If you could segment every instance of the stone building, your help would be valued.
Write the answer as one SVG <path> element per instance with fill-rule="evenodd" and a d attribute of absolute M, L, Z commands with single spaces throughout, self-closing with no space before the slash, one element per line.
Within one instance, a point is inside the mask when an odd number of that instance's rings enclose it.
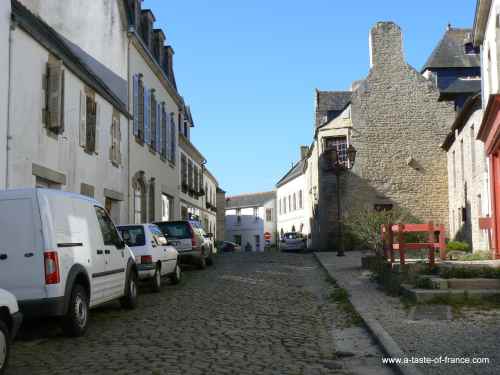
<path fill-rule="evenodd" d="M 439 101 L 440 94 L 433 81 L 427 79 L 405 62 L 401 29 L 394 22 L 379 22 L 370 30 L 370 71 L 366 79 L 355 83 L 351 94 L 344 92 L 342 105 L 337 105 L 337 99 L 317 110 L 316 125 L 328 122 L 328 111 L 334 119 L 341 119 L 346 124 L 339 124 L 342 133 L 323 138 L 323 144 L 317 142 L 313 150 L 317 152 L 318 186 L 318 202 L 316 218 L 321 247 L 330 249 L 335 240 L 337 209 L 334 197 L 337 182 L 334 176 L 320 168 L 324 147 L 335 146 L 340 150 L 342 159 L 347 157 L 345 151 L 350 143 L 358 150 L 354 169 L 340 177 L 340 185 L 344 215 L 361 208 L 380 209 L 402 208 L 418 219 L 448 225 L 448 184 L 446 171 L 447 161 L 446 154 L 440 147 L 455 117 L 453 103 Z"/>
<path fill-rule="evenodd" d="M 269 245 L 275 245 L 277 240 L 276 219 L 276 191 L 270 191 L 226 197 L 225 212 L 225 240 L 240 244 L 243 252 L 248 247 L 249 251 L 264 251 L 265 247 Z M 270 236 L 270 240 L 265 240 L 266 236 Z"/>
<path fill-rule="evenodd" d="M 474 250 L 489 250 L 488 232 L 480 228 L 479 219 L 489 215 L 488 189 L 489 189 L 486 157 L 484 151 L 484 144 L 476 138 L 482 117 L 481 95 L 477 94 L 466 101 L 462 111 L 460 112 L 442 146 L 448 156 L 449 208 L 449 228 L 450 238 L 468 242 Z"/>
<path fill-rule="evenodd" d="M 201 222 L 204 227 L 206 232 L 214 235 L 217 241 L 218 240 L 217 233 L 217 214 L 218 210 L 217 201 L 217 197 L 218 181 L 214 176 L 207 168 L 203 166 L 202 171 L 203 175 L 202 186 L 204 194 L 201 198 Z"/>

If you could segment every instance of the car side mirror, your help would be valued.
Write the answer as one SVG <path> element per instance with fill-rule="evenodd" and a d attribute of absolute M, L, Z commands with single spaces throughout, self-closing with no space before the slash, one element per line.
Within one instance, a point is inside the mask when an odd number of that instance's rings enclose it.
<path fill-rule="evenodd" d="M 124 240 L 120 239 L 117 244 L 117 246 L 116 244 L 117 249 L 121 250 L 125 248 L 126 244 L 126 242 Z"/>

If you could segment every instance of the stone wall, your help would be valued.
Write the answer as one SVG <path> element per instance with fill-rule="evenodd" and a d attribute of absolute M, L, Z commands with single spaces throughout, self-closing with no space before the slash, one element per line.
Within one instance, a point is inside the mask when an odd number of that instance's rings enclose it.
<path fill-rule="evenodd" d="M 377 204 L 392 204 L 394 208 L 403 208 L 420 220 L 448 225 L 448 209 L 447 160 L 446 153 L 440 147 L 455 117 L 453 106 L 445 102 L 438 102 L 439 93 L 431 81 L 427 80 L 404 61 L 401 29 L 393 22 L 379 22 L 372 29 L 370 35 L 371 68 L 368 77 L 358 85 L 353 93 L 351 107 L 353 128 L 349 139 L 358 151 L 354 168 L 341 178 L 341 188 L 345 215 L 361 206 L 373 208 Z M 336 231 L 335 177 L 320 171 L 320 201 L 322 237 L 334 239 Z"/>
<path fill-rule="evenodd" d="M 217 209 L 216 218 L 216 240 L 221 241 L 225 240 L 225 198 L 225 192 L 221 189 L 217 188 L 216 197 L 216 205 Z"/>

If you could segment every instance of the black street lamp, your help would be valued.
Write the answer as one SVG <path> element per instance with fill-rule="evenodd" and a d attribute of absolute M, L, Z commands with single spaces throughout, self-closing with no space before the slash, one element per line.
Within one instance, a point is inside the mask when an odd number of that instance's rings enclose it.
<path fill-rule="evenodd" d="M 336 187 L 337 209 L 338 236 L 339 240 L 338 243 L 337 256 L 344 256 L 344 243 L 341 202 L 340 185 L 340 175 L 349 170 L 354 166 L 357 150 L 350 144 L 347 151 L 347 158 L 342 159 L 340 156 L 338 147 L 334 146 L 329 148 L 324 151 L 324 170 L 335 174 L 336 178 Z"/>

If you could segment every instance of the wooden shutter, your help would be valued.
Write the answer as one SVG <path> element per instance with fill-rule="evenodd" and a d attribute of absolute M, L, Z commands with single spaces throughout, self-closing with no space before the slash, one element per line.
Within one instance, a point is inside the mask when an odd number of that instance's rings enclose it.
<path fill-rule="evenodd" d="M 159 103 L 157 104 L 156 117 L 157 115 L 156 122 L 156 143 L 155 147 L 157 152 L 161 153 L 161 128 L 162 115 L 161 117 L 162 111 L 161 104 Z"/>
<path fill-rule="evenodd" d="M 139 74 L 138 76 L 137 74 L 133 76 L 133 128 L 133 135 L 138 137 L 139 133 Z"/>
<path fill-rule="evenodd" d="M 79 130 L 79 143 L 81 147 L 86 147 L 86 139 L 87 135 L 86 124 L 86 112 L 87 108 L 86 97 L 85 93 L 82 91 L 80 94 L 80 116 L 79 121 L 80 119 Z"/>
<path fill-rule="evenodd" d="M 171 149 L 171 162 L 174 163 L 176 162 L 176 138 L 175 123 L 172 117 L 171 119 L 170 127 L 171 131 L 170 133 Z"/>
<path fill-rule="evenodd" d="M 144 99 L 144 141 L 146 145 L 150 144 L 150 96 L 150 92 L 145 86 L 144 88 L 144 94 L 145 92 Z"/>
<path fill-rule="evenodd" d="M 163 143 L 164 141 L 163 148 L 164 146 L 165 157 L 169 160 L 171 159 L 170 144 L 170 135 L 169 137 L 170 130 L 170 126 L 169 118 L 167 114 L 167 109 L 165 105 L 163 112 L 164 116 L 164 138 Z"/>
<path fill-rule="evenodd" d="M 63 68 L 62 61 L 58 60 L 58 61 L 48 63 L 48 115 L 49 113 L 47 127 L 53 131 L 58 132 L 62 126 L 62 110 L 63 78 Z"/>
<path fill-rule="evenodd" d="M 101 122 L 100 109 L 100 104 L 96 101 L 94 102 L 95 108 L 95 123 L 94 138 L 95 136 L 94 145 L 94 151 L 97 155 L 99 153 L 100 145 L 100 128 Z"/>

